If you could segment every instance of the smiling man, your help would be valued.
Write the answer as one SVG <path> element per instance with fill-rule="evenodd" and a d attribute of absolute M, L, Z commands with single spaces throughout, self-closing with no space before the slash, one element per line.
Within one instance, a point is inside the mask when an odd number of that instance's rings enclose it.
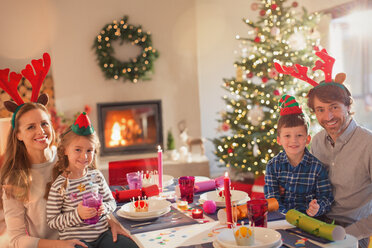
<path fill-rule="evenodd" d="M 327 215 L 328 219 L 336 220 L 336 223 L 344 226 L 347 233 L 359 238 L 359 247 L 368 247 L 368 237 L 372 235 L 372 132 L 358 125 L 352 117 L 351 109 L 352 99 L 350 92 L 343 84 L 334 82 L 322 83 L 310 90 L 308 96 L 308 106 L 314 112 L 319 123 L 324 129 L 314 136 L 311 147 L 312 154 L 318 158 L 329 169 L 329 178 L 333 187 L 334 201 L 330 211 Z"/>

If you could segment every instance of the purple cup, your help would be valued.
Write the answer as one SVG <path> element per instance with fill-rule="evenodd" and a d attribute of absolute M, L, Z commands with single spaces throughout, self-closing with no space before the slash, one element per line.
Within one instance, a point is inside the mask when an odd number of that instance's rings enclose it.
<path fill-rule="evenodd" d="M 103 198 L 101 194 L 92 192 L 88 192 L 84 194 L 83 195 L 83 206 L 94 208 L 98 211 L 99 208 L 102 204 L 102 198 Z M 85 219 L 84 222 L 85 223 L 90 225 L 91 224 L 96 224 L 99 220 L 100 216 L 97 215 L 89 219 Z"/>
<path fill-rule="evenodd" d="M 193 176 L 182 176 L 184 177 L 180 177 L 178 181 L 179 183 L 181 198 L 181 200 L 186 201 L 190 204 L 191 203 L 193 203 L 194 191 L 194 187 L 195 177 Z"/>
<path fill-rule="evenodd" d="M 129 188 L 130 189 L 142 189 L 142 179 L 143 173 L 139 171 L 135 172 L 127 173 L 126 175 Z"/>

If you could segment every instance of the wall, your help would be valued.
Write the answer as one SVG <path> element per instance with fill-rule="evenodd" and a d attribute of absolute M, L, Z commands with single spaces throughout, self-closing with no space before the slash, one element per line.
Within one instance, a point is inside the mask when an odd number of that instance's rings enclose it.
<path fill-rule="evenodd" d="M 177 123 L 185 118 L 190 135 L 201 136 L 200 123 L 200 114 L 197 70 L 195 18 L 195 1 L 185 0 L 174 1 L 168 0 L 138 0 L 134 1 L 124 0 L 78 0 L 51 1 L 43 0 L 28 1 L 24 0 L 13 1 L 2 1 L 0 14 L 2 37 L 0 45 L 0 68 L 8 67 L 20 71 L 31 58 L 40 58 L 43 51 L 49 51 L 52 59 L 51 73 L 54 79 L 57 109 L 71 116 L 78 111 L 82 111 L 86 103 L 92 107 L 91 117 L 93 124 L 97 125 L 96 102 L 136 101 L 162 99 L 164 140 L 168 129 L 171 128 L 179 146 Z M 129 23 L 136 25 L 142 25 L 144 31 L 151 31 L 154 46 L 161 55 L 155 63 L 155 73 L 150 81 L 145 81 L 134 84 L 128 81 L 105 80 L 101 71 L 97 64 L 95 54 L 91 48 L 94 40 L 103 26 L 125 15 L 129 15 Z M 137 56 L 129 46 L 117 47 L 118 56 L 124 61 L 131 57 L 125 54 Z"/>
<path fill-rule="evenodd" d="M 246 25 L 242 22 L 242 18 L 254 18 L 258 15 L 249 8 L 254 1 L 240 0 L 225 1 L 221 0 L 135 0 L 76 0 L 2 0 L 0 11 L 0 28 L 2 35 L 0 42 L 0 68 L 10 67 L 19 72 L 31 58 L 39 58 L 43 51 L 50 51 L 52 59 L 51 73 L 54 79 L 57 109 L 71 116 L 88 104 L 92 107 L 91 119 L 96 126 L 96 102 L 134 101 L 162 99 L 163 107 L 164 139 L 166 141 L 166 131 L 171 127 L 176 140 L 177 147 L 181 145 L 178 136 L 177 124 L 182 118 L 186 120 L 190 135 L 210 139 L 216 136 L 218 114 L 225 106 L 221 98 L 225 93 L 222 87 L 223 79 L 235 76 L 233 64 L 237 57 L 234 52 L 239 46 L 234 37 L 238 34 L 243 36 L 248 30 Z M 95 60 L 95 54 L 91 48 L 94 39 L 104 25 L 124 16 L 128 15 L 130 24 L 141 25 L 145 31 L 151 31 L 154 45 L 160 52 L 160 57 L 155 63 L 155 73 L 150 81 L 133 83 L 105 79 Z M 319 0 L 307 1 L 298 1 L 312 11 L 329 8 L 350 0 Z M 225 168 L 217 169 L 212 143 L 206 141 L 207 155 L 210 159 L 212 175 L 220 174 Z M 123 60 L 135 55 L 132 48 L 125 47 L 117 47 L 118 56 Z M 122 158 L 122 156 L 102 158 L 103 163 Z M 327 24 L 322 25 L 323 34 L 327 34 Z"/>

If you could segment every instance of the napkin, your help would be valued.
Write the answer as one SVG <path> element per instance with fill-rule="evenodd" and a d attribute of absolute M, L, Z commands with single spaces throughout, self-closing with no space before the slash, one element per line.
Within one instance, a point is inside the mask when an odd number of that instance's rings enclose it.
<path fill-rule="evenodd" d="M 292 233 L 291 233 L 286 230 L 282 229 L 278 229 L 275 231 L 277 231 L 281 234 L 282 240 L 284 244 L 285 245 L 289 247 L 297 247 L 316 248 L 321 248 L 321 246 L 319 246 L 312 242 L 307 239 Z"/>

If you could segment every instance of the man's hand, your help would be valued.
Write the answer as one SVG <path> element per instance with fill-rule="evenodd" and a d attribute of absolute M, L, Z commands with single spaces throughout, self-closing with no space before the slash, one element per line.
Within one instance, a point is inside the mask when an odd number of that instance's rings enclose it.
<path fill-rule="evenodd" d="M 79 216 L 82 220 L 88 219 L 96 216 L 97 214 L 97 210 L 94 208 L 87 207 L 82 205 L 82 203 L 81 201 L 78 205 L 77 209 Z"/>
<path fill-rule="evenodd" d="M 318 204 L 316 199 L 314 199 L 309 203 L 309 207 L 306 211 L 306 213 L 310 216 L 315 216 L 318 212 L 320 207 L 319 204 Z"/>

